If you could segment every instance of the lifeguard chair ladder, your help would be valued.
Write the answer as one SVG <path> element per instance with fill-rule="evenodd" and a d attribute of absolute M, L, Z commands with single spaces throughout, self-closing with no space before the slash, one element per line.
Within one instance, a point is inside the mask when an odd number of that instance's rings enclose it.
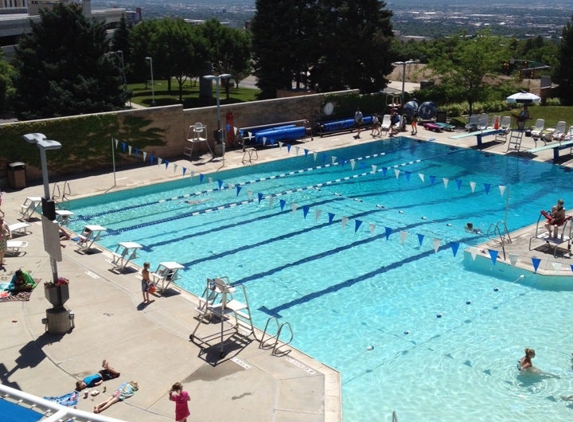
<path fill-rule="evenodd" d="M 510 130 L 509 139 L 507 150 L 506 152 L 513 151 L 515 151 L 519 152 L 520 150 L 524 131 L 520 130 Z"/>
<path fill-rule="evenodd" d="M 248 336 L 252 335 L 256 338 L 255 332 L 245 287 L 243 284 L 236 286 L 231 286 L 228 277 L 221 277 L 219 278 L 207 279 L 206 286 L 202 295 L 199 299 L 199 303 L 196 309 L 199 312 L 197 317 L 198 321 L 197 325 L 188 338 L 192 341 L 198 340 L 199 343 L 208 345 L 210 341 L 219 337 L 220 357 L 224 358 L 226 354 L 224 347 L 226 336 L 230 337 L 242 331 Z M 208 335 L 202 338 L 196 336 L 199 326 L 204 323 L 210 323 L 214 317 L 220 321 L 220 330 L 217 334 Z M 238 293 L 242 296 L 243 301 L 239 301 L 234 297 Z"/>

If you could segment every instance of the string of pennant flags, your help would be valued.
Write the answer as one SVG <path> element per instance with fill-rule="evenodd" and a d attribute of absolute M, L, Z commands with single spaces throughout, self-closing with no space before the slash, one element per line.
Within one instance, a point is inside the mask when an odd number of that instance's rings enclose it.
<path fill-rule="evenodd" d="M 255 184 L 262 181 L 284 178 L 289 176 L 335 166 L 343 167 L 348 164 L 353 171 L 359 162 L 360 168 L 365 171 L 367 166 L 365 161 L 373 158 L 382 157 L 385 153 L 373 154 L 347 160 L 331 155 L 329 164 L 329 154 L 321 153 L 320 158 L 322 165 L 255 179 L 234 184 L 227 184 L 222 180 L 210 177 L 206 178 L 210 184 L 216 182 L 218 187 L 176 197 L 161 200 L 161 202 L 186 198 L 212 192 L 235 189 L 238 197 L 244 186 Z M 379 173 L 386 177 L 389 171 L 392 171 L 396 179 L 403 175 L 407 181 L 411 181 L 412 172 L 399 169 L 423 161 L 419 159 L 380 168 L 376 165 L 370 165 L 371 170 L 306 187 L 291 189 L 268 195 L 261 193 L 256 193 L 256 200 L 259 205 L 266 197 L 271 208 L 274 204 L 275 198 L 307 190 L 312 190 L 357 178 Z M 163 166 L 166 170 L 172 165 L 174 174 L 178 172 L 179 166 L 183 176 L 189 174 L 191 178 L 195 178 L 195 172 L 184 166 L 180 166 L 160 157 L 155 156 L 114 138 L 116 149 L 121 146 L 122 152 L 137 157 L 141 156 L 143 161 L 159 167 Z M 226 204 L 193 212 L 189 215 L 199 215 L 255 202 L 253 190 L 247 190 L 248 200 Z M 284 145 L 288 155 L 293 148 L 297 157 L 302 151 L 306 157 L 312 155 L 315 162 L 319 159 L 319 153 L 306 148 L 294 147 L 287 143 L 278 142 L 280 150 Z M 452 181 L 446 177 L 439 178 L 438 176 L 418 173 L 420 181 L 425 184 L 426 178 L 432 185 L 440 180 L 446 190 Z M 487 249 L 493 265 L 497 262 L 500 251 L 493 249 Z M 459 249 L 460 242 L 450 241 L 449 246 L 455 258 Z M 442 239 L 433 238 L 432 243 L 435 254 L 441 249 Z M 396 231 L 390 227 L 384 227 L 384 232 L 387 242 Z M 354 219 L 354 233 L 358 232 L 365 222 L 359 219 Z M 542 259 L 533 257 L 531 261 L 535 272 L 539 269 Z M 399 231 L 400 242 L 404 245 L 408 236 L 408 231 Z M 350 218 L 341 215 L 340 222 L 342 230 L 348 225 Z M 510 265 L 515 266 L 519 259 L 519 255 L 509 254 Z M 306 219 L 310 211 L 310 205 L 301 206 L 303 218 Z M 374 235 L 377 227 L 375 223 L 368 223 L 367 227 L 370 235 Z M 548 261 L 556 272 L 561 270 L 562 264 L 555 261 Z M 483 191 L 488 195 L 492 188 L 492 183 L 483 183 Z M 464 185 L 464 179 L 454 179 L 458 192 Z M 478 183 L 470 180 L 469 185 L 472 193 L 476 193 Z M 314 213 L 315 223 L 319 220 L 323 212 L 317 208 Z M 333 224 L 336 214 L 327 212 L 328 223 Z M 506 186 L 498 185 L 498 190 L 501 197 L 505 196 Z M 417 237 L 420 248 L 426 236 L 418 232 Z M 288 203 L 285 199 L 280 199 L 279 205 L 282 212 Z M 298 204 L 294 202 L 290 204 L 292 213 L 296 213 L 299 208 Z M 475 262 L 478 249 L 470 248 L 472 258 Z M 200 184 L 204 183 L 206 175 L 199 173 L 198 178 Z M 380 205 L 376 205 L 377 208 L 385 208 Z M 573 272 L 573 263 L 569 267 Z M 353 201 L 364 202 L 354 198 Z"/>

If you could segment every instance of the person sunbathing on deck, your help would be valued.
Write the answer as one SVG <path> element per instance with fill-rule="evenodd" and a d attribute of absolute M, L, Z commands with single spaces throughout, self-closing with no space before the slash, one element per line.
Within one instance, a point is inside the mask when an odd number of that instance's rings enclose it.
<path fill-rule="evenodd" d="M 94 387 L 99 385 L 106 381 L 120 377 L 120 373 L 108 365 L 110 364 L 105 359 L 102 363 L 102 370 L 98 371 L 98 373 L 90 375 L 86 377 L 82 380 L 76 382 L 76 390 L 80 391 L 86 388 Z"/>
<path fill-rule="evenodd" d="M 108 399 L 94 407 L 94 413 L 98 414 L 105 410 L 117 402 L 122 401 L 128 398 L 133 396 L 138 389 L 138 384 L 134 381 L 128 381 L 130 382 L 125 382 L 115 391 L 112 394 Z"/>

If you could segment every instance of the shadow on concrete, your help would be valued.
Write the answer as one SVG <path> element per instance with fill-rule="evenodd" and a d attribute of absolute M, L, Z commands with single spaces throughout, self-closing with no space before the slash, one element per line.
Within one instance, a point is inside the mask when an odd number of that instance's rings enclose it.
<path fill-rule="evenodd" d="M 20 389 L 17 383 L 10 382 L 8 379 L 19 370 L 27 368 L 36 368 L 41 362 L 47 358 L 46 354 L 42 350 L 44 346 L 60 341 L 64 335 L 53 335 L 46 332 L 39 337 L 34 341 L 29 342 L 19 349 L 20 356 L 15 359 L 15 366 L 11 369 L 7 368 L 4 363 L 0 364 L 0 380 L 2 384 L 13 388 Z"/>

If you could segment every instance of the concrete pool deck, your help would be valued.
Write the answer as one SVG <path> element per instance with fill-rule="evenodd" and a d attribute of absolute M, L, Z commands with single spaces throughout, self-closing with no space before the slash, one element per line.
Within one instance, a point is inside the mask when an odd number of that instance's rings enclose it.
<path fill-rule="evenodd" d="M 102 359 L 106 359 L 123 374 L 119 379 L 106 382 L 107 393 L 79 400 L 78 409 L 90 411 L 124 381 L 137 380 L 140 388 L 135 396 L 106 410 L 103 415 L 127 421 L 168 421 L 174 419 L 174 406 L 166 397 L 173 382 L 180 381 L 190 394 L 191 421 L 226 420 L 258 422 L 342 421 L 340 374 L 333 369 L 295 350 L 283 357 L 272 356 L 271 350 L 259 348 L 258 341 L 241 338 L 231 342 L 226 357 L 218 359 L 218 348 L 206 350 L 189 341 L 189 335 L 196 326 L 196 299 L 190 293 L 174 290 L 145 307 L 142 302 L 138 272 L 116 274 L 110 271 L 111 254 L 107 251 L 86 255 L 77 254 L 74 243 L 66 240 L 62 263 L 58 263 L 58 274 L 71 280 L 69 301 L 65 305 L 75 313 L 75 329 L 63 335 L 47 334 L 41 321 L 50 305 L 44 297 L 43 286 L 39 284 L 28 302 L 0 303 L 2 384 L 42 397 L 61 395 L 72 391 L 76 380 L 99 370 Z M 166 167 L 146 165 L 140 168 L 118 171 L 115 176 L 111 173 L 68 180 L 72 191 L 69 199 L 182 178 Z M 6 272 L 0 271 L 0 281 L 9 281 L 16 270 L 22 268 L 44 282 L 52 278 L 49 258 L 43 247 L 42 230 L 39 220 L 32 220 L 29 234 L 15 238 L 29 243 L 20 256 L 6 258 Z M 315 152 L 377 140 L 364 131 L 358 140 L 350 132 L 307 141 L 292 147 L 289 155 L 285 147 L 260 150 L 258 163 L 294 155 L 296 146 Z M 28 196 L 42 196 L 43 188 L 38 184 L 18 191 L 4 193 L 2 206 L 7 224 L 18 222 L 20 206 Z M 467 148 L 477 147 L 475 137 L 451 140 L 452 133 L 433 133 L 420 126 L 417 138 Z M 206 155 L 192 161 L 182 160 L 172 162 L 201 174 L 216 171 L 224 164 L 220 158 L 210 161 Z M 243 151 L 230 151 L 226 154 L 223 170 L 242 166 Z M 494 153 L 505 153 L 508 144 L 488 143 L 486 139 L 481 149 Z M 537 157 L 523 156 L 541 161 L 552 161 L 553 154 L 549 149 Z M 515 243 L 516 253 L 531 253 L 523 243 Z M 533 148 L 533 139 L 524 137 L 524 149 Z M 199 335 L 218 329 L 201 325 Z M 554 259 L 569 262 L 567 257 L 560 255 Z M 570 162 L 560 163 L 570 168 Z"/>

